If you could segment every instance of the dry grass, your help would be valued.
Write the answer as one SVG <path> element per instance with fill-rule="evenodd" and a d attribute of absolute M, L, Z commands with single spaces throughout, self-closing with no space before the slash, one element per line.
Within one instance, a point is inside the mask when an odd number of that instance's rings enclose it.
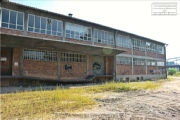
<path fill-rule="evenodd" d="M 92 86 L 88 87 L 83 87 L 66 89 L 58 88 L 56 90 L 50 91 L 33 91 L 35 92 L 28 91 L 17 93 L 5 94 L 1 95 L 1 99 L 2 107 L 1 111 L 2 119 L 9 119 L 16 118 L 31 117 L 44 116 L 48 114 L 52 114 L 56 112 L 71 112 L 79 110 L 81 110 L 93 107 L 96 103 L 93 97 L 90 97 L 92 94 L 97 93 L 110 91 L 115 92 L 135 91 L 136 90 L 153 90 L 158 88 L 162 85 L 167 81 L 171 80 L 174 78 L 169 78 L 165 80 L 151 81 L 140 82 L 124 83 L 118 83 L 112 82 L 101 85 Z"/>

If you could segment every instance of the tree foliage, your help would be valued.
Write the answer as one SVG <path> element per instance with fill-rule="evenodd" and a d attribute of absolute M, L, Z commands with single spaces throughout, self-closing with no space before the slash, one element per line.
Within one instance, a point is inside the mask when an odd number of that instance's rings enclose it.
<path fill-rule="evenodd" d="M 177 73 L 179 71 L 175 68 L 169 68 L 168 71 L 168 75 L 173 75 Z"/>

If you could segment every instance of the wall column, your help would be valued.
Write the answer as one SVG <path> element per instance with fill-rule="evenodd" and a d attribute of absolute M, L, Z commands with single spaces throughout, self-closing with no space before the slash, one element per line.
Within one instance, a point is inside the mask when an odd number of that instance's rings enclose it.
<path fill-rule="evenodd" d="M 27 36 L 27 32 L 28 20 L 28 13 L 25 12 L 24 15 L 24 29 L 23 36 Z"/>
<path fill-rule="evenodd" d="M 94 28 L 92 28 L 92 33 L 91 36 L 92 34 L 91 40 L 92 38 L 92 45 L 94 45 Z"/>
<path fill-rule="evenodd" d="M 86 73 L 88 74 L 86 74 L 88 77 L 89 73 L 89 55 L 86 55 L 86 65 L 87 63 L 86 69 Z"/>
<path fill-rule="evenodd" d="M 57 72 L 58 70 L 58 77 L 57 75 L 59 81 L 60 79 L 60 62 L 61 58 L 60 60 L 61 56 L 61 52 L 58 51 L 57 53 L 57 57 L 58 67 Z"/>
<path fill-rule="evenodd" d="M 19 69 L 20 67 L 19 72 L 19 76 L 23 76 L 23 55 L 24 53 L 23 48 L 20 48 L 20 60 Z"/>
<path fill-rule="evenodd" d="M 113 80 L 116 81 L 116 55 L 114 55 L 114 59 L 113 72 Z"/>
<path fill-rule="evenodd" d="M 65 31 L 66 33 L 65 26 L 65 22 L 63 20 L 63 41 L 65 41 Z"/>

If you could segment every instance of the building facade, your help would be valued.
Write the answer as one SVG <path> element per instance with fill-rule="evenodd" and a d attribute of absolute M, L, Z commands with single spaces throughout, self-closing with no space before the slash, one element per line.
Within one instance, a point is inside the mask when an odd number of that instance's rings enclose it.
<path fill-rule="evenodd" d="M 11 2 L 1 2 L 0 15 L 1 45 L 1 86 L 16 85 L 23 83 L 24 85 L 25 83 L 38 80 L 60 82 L 79 82 L 108 80 L 112 79 L 120 81 L 123 80 L 138 80 L 160 78 L 166 78 L 166 68 L 165 64 L 166 56 L 166 44 L 140 36 L 109 27 L 68 16 L 55 13 Z M 24 81 L 29 78 L 31 80 Z M 11 79 L 16 77 L 16 80 Z"/>

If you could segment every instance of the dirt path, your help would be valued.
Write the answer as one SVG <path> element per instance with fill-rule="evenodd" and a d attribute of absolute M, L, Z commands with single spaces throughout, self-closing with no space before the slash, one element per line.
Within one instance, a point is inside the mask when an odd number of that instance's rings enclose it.
<path fill-rule="evenodd" d="M 96 100 L 99 104 L 99 106 L 90 110 L 87 110 L 80 113 L 75 113 L 71 114 L 67 113 L 56 113 L 54 119 L 61 120 L 85 120 L 83 119 L 90 120 L 180 120 L 180 78 L 177 78 L 177 80 L 165 83 L 162 87 L 157 90 L 153 91 L 138 91 L 134 92 L 116 93 L 100 93 L 99 95 L 103 96 L 103 98 Z M 58 116 L 65 114 L 63 118 Z"/>

